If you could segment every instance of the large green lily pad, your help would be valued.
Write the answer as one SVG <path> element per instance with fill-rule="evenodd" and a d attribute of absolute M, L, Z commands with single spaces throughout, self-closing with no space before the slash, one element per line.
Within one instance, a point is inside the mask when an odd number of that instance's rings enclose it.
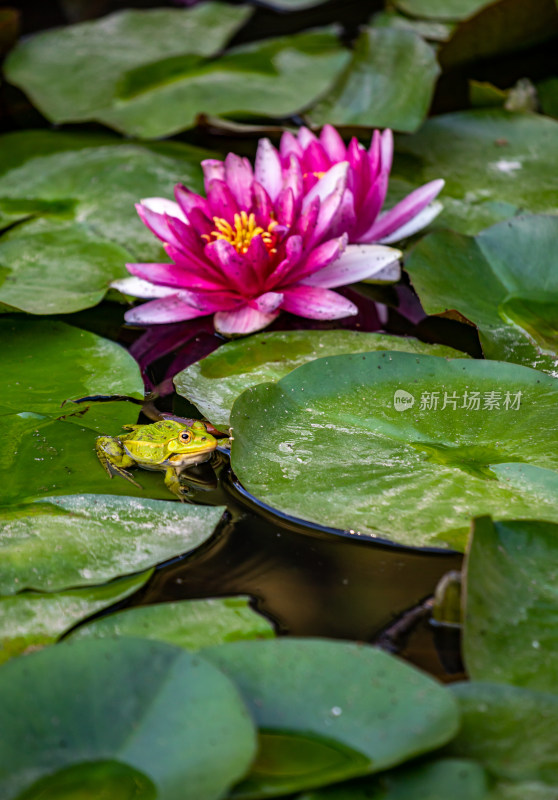
<path fill-rule="evenodd" d="M 185 787 L 195 800 L 218 800 L 247 769 L 256 750 L 253 725 L 234 685 L 218 670 L 197 656 L 163 643 L 134 639 L 115 641 L 85 641 L 63 644 L 4 664 L 0 670 L 0 727 L 11 735 L 2 737 L 0 744 L 0 780 L 5 800 L 16 800 L 25 789 L 27 798 L 80 797 L 73 792 L 92 784 L 99 798 L 109 788 L 111 798 L 139 797 L 136 791 L 142 787 L 141 800 L 183 800 Z"/>
<path fill-rule="evenodd" d="M 258 758 L 246 780 L 234 789 L 232 796 L 236 798 L 274 797 L 301 789 L 321 786 L 350 777 L 382 770 L 440 746 L 454 735 L 459 724 L 453 699 L 446 690 L 429 677 L 378 649 L 353 644 L 313 639 L 280 639 L 259 642 L 241 642 L 204 649 L 201 654 L 224 671 L 237 685 L 261 732 Z"/>
<path fill-rule="evenodd" d="M 71 495 L 49 498 L 41 502 L 0 509 L 0 595 L 14 594 L 25 588 L 47 591 L 58 591 L 65 588 L 98 584 L 119 576 L 144 570 L 173 557 L 195 549 L 210 537 L 222 514 L 223 507 L 197 506 L 128 497 L 124 498 L 107 495 Z"/>
<path fill-rule="evenodd" d="M 451 688 L 461 707 L 462 721 L 459 733 L 449 746 L 449 751 L 457 756 L 476 759 L 482 763 L 493 776 L 508 782 L 533 782 L 554 787 L 554 791 L 558 793 L 558 699 L 555 694 L 507 685 L 472 681 L 474 682 L 454 684 Z"/>
<path fill-rule="evenodd" d="M 76 417 L 73 413 L 87 408 L 87 404 L 61 406 L 65 401 L 98 395 L 126 395 L 141 399 L 143 395 L 143 384 L 137 364 L 124 348 L 114 342 L 56 320 L 41 320 L 20 316 L 0 317 L 0 373 L 2 377 L 2 391 L 0 399 L 0 415 L 30 412 L 54 419 L 64 418 L 94 429 L 111 417 L 104 411 L 107 407 L 114 410 L 115 404 L 91 404 L 86 413 Z M 126 403 L 126 411 L 130 414 L 130 405 Z"/>
<path fill-rule="evenodd" d="M 484 769 L 476 762 L 470 760 L 445 758 L 437 760 L 426 761 L 417 765 L 405 766 L 387 772 L 377 778 L 363 779 L 301 795 L 297 800 L 420 800 L 487 800 L 487 781 Z"/>
<path fill-rule="evenodd" d="M 139 220 L 134 206 L 141 198 L 155 196 L 173 197 L 173 186 L 181 180 L 195 190 L 201 187 L 200 160 L 209 155 L 205 151 L 176 143 L 145 145 L 127 143 L 105 136 L 54 133 L 44 130 L 0 137 L 0 227 L 20 222 L 2 238 L 0 245 L 0 302 L 35 314 L 68 313 L 96 304 L 104 296 L 112 280 L 126 276 L 125 262 L 157 260 L 163 256 L 162 244 Z"/>
<path fill-rule="evenodd" d="M 391 352 L 333 356 L 306 363 L 276 383 L 261 384 L 243 393 L 234 404 L 231 419 L 233 429 L 232 466 L 243 485 L 257 498 L 285 513 L 324 525 L 350 530 L 356 536 L 382 536 L 410 546 L 444 545 L 464 549 L 470 516 L 489 513 L 504 519 L 525 517 L 558 521 L 556 498 L 547 484 L 544 499 L 539 478 L 535 492 L 515 481 L 499 480 L 497 468 L 509 464 L 527 464 L 555 476 L 558 471 L 558 382 L 542 373 L 512 364 L 443 358 Z"/>
<path fill-rule="evenodd" d="M 558 133 L 558 122 L 540 115 L 524 113 L 520 114 L 497 109 L 483 109 L 441 115 L 427 121 L 415 135 L 397 138 L 393 177 L 405 180 L 399 188 L 401 194 L 414 186 L 436 178 L 444 178 L 446 183 L 441 199 L 444 207 L 435 224 L 468 234 L 475 234 L 490 225 L 520 212 L 558 213 L 558 190 L 553 176 L 558 169 L 558 155 L 555 144 Z"/>
<path fill-rule="evenodd" d="M 439 70 L 434 51 L 421 37 L 409 30 L 382 27 L 363 30 L 356 43 L 351 61 L 328 94 L 308 113 L 308 119 L 314 124 L 355 125 L 373 127 L 388 127 L 402 131 L 416 131 L 428 112 Z"/>
<path fill-rule="evenodd" d="M 189 57 L 194 62 L 217 53 L 250 15 L 251 9 L 218 2 L 207 2 L 187 11 L 178 9 L 126 10 L 93 21 L 42 32 L 21 42 L 12 52 L 5 66 L 7 79 L 24 90 L 40 110 L 53 122 L 74 122 L 95 118 L 97 111 L 107 108 L 118 94 L 119 85 L 129 71 L 148 65 L 155 74 L 176 63 L 177 59 Z"/>
<path fill-rule="evenodd" d="M 395 4 L 397 8 L 415 17 L 430 19 L 453 21 L 458 21 L 468 18 L 485 6 L 489 4 L 491 0 L 396 0 Z"/>
<path fill-rule="evenodd" d="M 141 637 L 163 641 L 192 650 L 232 641 L 273 637 L 274 627 L 262 616 L 251 609 L 247 598 L 238 597 L 182 601 L 131 608 L 99 618 L 76 629 L 71 638 Z"/>
<path fill-rule="evenodd" d="M 526 521 L 494 522 L 485 516 L 475 521 L 467 564 L 466 607 L 463 642 L 465 660 L 468 674 L 474 679 L 512 684 L 555 693 L 558 686 L 558 592 L 556 579 L 558 572 L 558 524 Z"/>
<path fill-rule="evenodd" d="M 0 597 L 0 664 L 7 660 L 24 652 L 54 643 L 62 635 L 76 624 L 97 612 L 122 600 L 143 586 L 152 574 L 153 570 L 148 570 L 141 573 L 112 581 L 104 585 L 73 589 L 50 593 L 46 592 L 25 591 L 15 595 Z"/>
<path fill-rule="evenodd" d="M 453 357 L 468 357 L 444 345 L 429 345 L 412 338 L 341 330 L 331 331 L 308 330 L 264 333 L 226 343 L 216 351 L 177 374 L 174 379 L 177 392 L 191 401 L 216 427 L 227 430 L 230 420 L 230 411 L 235 400 L 245 389 L 267 381 L 277 381 L 295 368 L 316 358 L 346 353 L 378 351 L 399 351 Z"/>
<path fill-rule="evenodd" d="M 417 245 L 406 265 L 425 309 L 432 314 L 455 309 L 478 326 L 485 357 L 516 362 L 558 375 L 558 258 L 554 249 L 558 235 L 558 217 L 536 215 L 516 218 L 494 226 L 473 238 L 450 232 L 440 232 L 428 236 Z"/>
<path fill-rule="evenodd" d="M 255 114 L 279 117 L 288 116 L 304 108 L 326 91 L 349 59 L 349 52 L 341 46 L 332 31 L 313 32 L 240 46 L 217 58 L 218 52 L 250 13 L 250 9 L 219 3 L 205 3 L 187 11 L 165 9 L 121 12 L 99 20 L 39 34 L 20 44 L 11 55 L 6 67 L 8 79 L 28 93 L 34 102 L 49 119 L 58 122 L 97 120 L 127 134 L 147 138 L 166 136 L 194 126 L 199 115 Z M 305 81 L 296 80 L 303 73 Z"/>
<path fill-rule="evenodd" d="M 350 58 L 349 51 L 341 46 L 334 30 L 324 29 L 235 47 L 218 59 L 197 60 L 194 64 L 189 57 L 153 68 L 151 64 L 127 74 L 120 85 L 118 95 L 110 107 L 96 114 L 94 118 L 124 133 L 142 138 L 153 138 L 169 135 L 194 126 L 200 114 L 243 118 L 247 116 L 288 117 L 304 109 L 327 91 Z"/>

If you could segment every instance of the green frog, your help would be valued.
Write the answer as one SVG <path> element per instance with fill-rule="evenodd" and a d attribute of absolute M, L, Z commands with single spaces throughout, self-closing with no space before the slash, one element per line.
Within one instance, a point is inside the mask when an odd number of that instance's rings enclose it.
<path fill-rule="evenodd" d="M 165 419 L 151 424 L 122 426 L 131 432 L 116 436 L 101 436 L 96 439 L 96 453 L 101 463 L 111 478 L 116 474 L 139 486 L 126 468 L 134 467 L 165 472 L 164 483 L 182 501 L 184 492 L 179 481 L 180 473 L 186 468 L 209 460 L 218 445 L 218 439 L 208 432 L 205 423 L 196 420 L 189 426 L 176 420 Z"/>

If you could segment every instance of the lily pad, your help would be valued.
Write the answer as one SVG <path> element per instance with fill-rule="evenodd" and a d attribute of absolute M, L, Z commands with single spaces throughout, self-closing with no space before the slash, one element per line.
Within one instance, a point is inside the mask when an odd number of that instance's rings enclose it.
<path fill-rule="evenodd" d="M 389 352 L 334 356 L 315 360 L 300 367 L 276 383 L 263 383 L 243 393 L 234 404 L 231 419 L 234 435 L 231 463 L 242 484 L 260 500 L 285 513 L 317 523 L 351 531 L 356 536 L 382 536 L 410 546 L 438 545 L 464 549 L 470 516 L 489 513 L 503 519 L 523 517 L 558 521 L 556 496 L 541 501 L 541 494 L 500 480 L 493 466 L 524 463 L 556 476 L 558 472 L 558 381 L 539 372 L 512 364 L 469 360 L 449 360 L 436 357 Z M 532 432 L 545 429 L 544 441 Z"/>
<path fill-rule="evenodd" d="M 552 786 L 558 792 L 558 698 L 555 694 L 500 684 L 475 682 L 453 684 L 451 690 L 458 701 L 462 712 L 462 724 L 459 732 L 448 748 L 450 752 L 460 757 L 473 758 L 481 762 L 492 775 L 504 781 L 515 782 L 534 782 Z"/>
<path fill-rule="evenodd" d="M 416 131 L 428 112 L 439 70 L 434 50 L 419 36 L 410 30 L 380 27 L 366 29 L 360 35 L 355 45 L 351 61 L 327 95 L 306 115 L 313 124 L 355 125 L 373 127 L 388 127 L 402 131 Z"/>
<path fill-rule="evenodd" d="M 280 639 L 257 642 L 241 642 L 204 649 L 202 655 L 224 671 L 237 685 L 261 732 L 259 755 L 248 777 L 234 789 L 231 796 L 235 798 L 274 797 L 301 789 L 317 787 L 351 777 L 379 771 L 441 746 L 455 734 L 458 726 L 458 715 L 450 693 L 432 679 L 379 649 L 354 644 L 314 639 Z"/>
<path fill-rule="evenodd" d="M 143 399 L 143 384 L 137 364 L 124 348 L 114 342 L 55 320 L 41 320 L 15 316 L 0 318 L 0 372 L 3 377 L 0 401 L 0 415 L 28 412 L 56 419 L 62 418 L 95 428 L 101 419 L 106 425 L 106 415 L 102 410 L 108 406 L 114 409 L 114 404 L 95 404 L 84 414 L 73 418 L 72 413 L 87 408 L 87 404 L 62 407 L 64 401 L 98 395 L 125 395 Z"/>
<path fill-rule="evenodd" d="M 265 333 L 226 343 L 213 353 L 177 374 L 174 379 L 177 392 L 191 401 L 212 424 L 225 431 L 228 427 L 231 408 L 236 398 L 246 389 L 267 381 L 277 381 L 295 368 L 319 357 L 348 353 L 378 351 L 399 351 L 453 357 L 468 357 L 444 345 L 429 345 L 412 338 L 350 331 L 316 331 L 308 330 Z"/>
<path fill-rule="evenodd" d="M 189 57 L 154 69 L 150 66 L 128 73 L 120 85 L 118 95 L 110 107 L 96 114 L 94 118 L 124 133 L 142 138 L 153 138 L 170 135 L 194 126 L 200 114 L 241 118 L 248 116 L 287 117 L 301 111 L 326 92 L 350 58 L 349 51 L 341 46 L 333 28 L 252 43 L 234 48 L 218 59 L 208 59 L 194 63 Z"/>
<path fill-rule="evenodd" d="M 131 608 L 102 617 L 76 629 L 70 638 L 90 638 L 139 637 L 163 641 L 192 650 L 237 640 L 267 638 L 274 636 L 273 626 L 262 616 L 251 609 L 247 598 L 232 597 L 183 601 Z"/>
<path fill-rule="evenodd" d="M 387 772 L 376 778 L 360 780 L 301 795 L 297 800 L 420 800 L 477 800 L 487 800 L 487 781 L 484 769 L 476 762 L 470 760 L 445 758 L 421 763 L 417 766 L 406 766 Z"/>
<path fill-rule="evenodd" d="M 444 209 L 435 224 L 468 234 L 475 234 L 494 223 L 523 211 L 558 214 L 558 190 L 553 176 L 558 169 L 558 154 L 555 143 L 558 133 L 558 121 L 535 114 L 519 114 L 497 109 L 480 109 L 441 115 L 427 121 L 415 135 L 397 138 L 393 177 L 406 180 L 401 193 L 430 180 L 443 177 L 446 183 L 442 197 Z"/>
<path fill-rule="evenodd" d="M 485 517 L 475 520 L 467 568 L 466 610 L 463 641 L 464 655 L 468 673 L 472 679 L 512 684 L 554 693 L 558 686 L 558 594 L 556 577 L 558 573 L 558 524 L 525 521 L 495 522 Z"/>
<path fill-rule="evenodd" d="M 436 19 L 450 21 L 459 21 L 468 18 L 484 7 L 490 4 L 491 0 L 395 0 L 395 6 L 402 11 L 416 17 L 430 19 Z"/>
<path fill-rule="evenodd" d="M 56 642 L 59 637 L 80 621 L 84 620 L 96 612 L 114 604 L 125 598 L 143 586 L 152 574 L 152 569 L 132 576 L 119 579 L 103 585 L 51 593 L 29 591 L 10 596 L 0 598 L 0 664 L 17 655 Z"/>
<path fill-rule="evenodd" d="M 432 233 L 417 245 L 406 265 L 426 311 L 433 314 L 455 309 L 478 326 L 485 357 L 516 362 L 558 375 L 558 275 L 554 245 L 558 232 L 558 217 L 534 215 L 516 218 L 494 226 L 473 238 L 450 232 Z"/>
<path fill-rule="evenodd" d="M 47 132 L 22 132 L 17 140 L 12 134 L 0 137 L 0 227 L 21 222 L 2 238 L 0 245 L 0 302 L 36 314 L 67 313 L 96 304 L 108 290 L 111 280 L 127 275 L 125 262 L 157 260 L 164 254 L 160 244 L 138 219 L 134 206 L 140 198 L 157 195 L 172 197 L 174 185 L 181 180 L 195 190 L 201 186 L 200 160 L 210 154 L 199 149 L 177 144 L 140 145 L 124 143 L 116 138 L 61 134 Z"/>
<path fill-rule="evenodd" d="M 107 495 L 73 495 L 45 499 L 40 502 L 0 510 L 0 595 L 11 595 L 25 588 L 52 592 L 71 587 L 95 585 L 119 576 L 144 570 L 178 555 L 194 550 L 211 536 L 223 512 L 223 507 L 198 506 Z"/>
<path fill-rule="evenodd" d="M 54 122 L 97 120 L 130 135 L 148 138 L 167 136 L 195 125 L 199 115 L 255 114 L 276 117 L 288 116 L 307 106 L 326 91 L 349 59 L 349 52 L 341 46 L 332 31 L 311 32 L 240 46 L 217 58 L 218 52 L 251 12 L 248 8 L 219 3 L 205 3 L 187 11 L 164 9 L 120 12 L 98 20 L 38 34 L 17 46 L 5 66 L 8 80 L 23 89 L 46 116 Z M 304 82 L 297 80 L 304 73 Z"/>
<path fill-rule="evenodd" d="M 92 784 L 98 792 L 111 788 L 111 798 L 137 796 L 131 778 L 140 775 L 141 799 L 182 800 L 185 786 L 195 800 L 218 800 L 246 770 L 254 756 L 255 740 L 253 725 L 235 687 L 220 671 L 196 656 L 167 644 L 134 639 L 111 641 L 85 641 L 63 644 L 3 665 L 0 671 L 0 726 L 11 733 L 0 741 L 0 779 L 5 800 L 14 800 L 27 789 L 26 798 L 76 796 L 70 791 Z"/>
<path fill-rule="evenodd" d="M 215 55 L 251 14 L 251 9 L 218 2 L 207 2 L 189 10 L 171 9 L 131 10 L 121 11 L 97 20 L 46 31 L 21 41 L 5 63 L 5 73 L 8 80 L 25 91 L 37 107 L 53 122 L 73 122 L 91 119 L 102 109 L 109 107 L 118 94 L 119 85 L 129 71 L 148 65 L 154 74 L 172 70 L 178 59 L 189 57 L 194 63 L 202 57 Z"/>

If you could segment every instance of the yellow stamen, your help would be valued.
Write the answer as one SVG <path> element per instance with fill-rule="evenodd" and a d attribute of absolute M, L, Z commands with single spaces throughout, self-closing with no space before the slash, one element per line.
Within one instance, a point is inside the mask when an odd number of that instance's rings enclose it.
<path fill-rule="evenodd" d="M 317 177 L 315 178 L 321 179 L 326 173 L 324 172 L 316 171 L 314 172 L 308 172 L 303 174 L 303 178 L 307 178 L 311 175 Z"/>
<path fill-rule="evenodd" d="M 212 218 L 216 229 L 210 233 L 202 235 L 208 242 L 221 239 L 230 242 L 239 253 L 246 253 L 253 238 L 259 235 L 270 253 L 275 253 L 276 238 L 273 230 L 277 225 L 277 221 L 271 221 L 266 231 L 256 224 L 255 214 L 242 211 L 234 215 L 234 226 L 222 218 L 216 217 Z"/>

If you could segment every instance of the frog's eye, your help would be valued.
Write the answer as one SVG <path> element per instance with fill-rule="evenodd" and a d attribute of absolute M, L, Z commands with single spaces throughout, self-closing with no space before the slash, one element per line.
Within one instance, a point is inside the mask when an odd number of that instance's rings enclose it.
<path fill-rule="evenodd" d="M 191 439 L 191 433 L 188 431 L 182 431 L 179 436 L 180 440 L 185 443 L 189 442 Z"/>

